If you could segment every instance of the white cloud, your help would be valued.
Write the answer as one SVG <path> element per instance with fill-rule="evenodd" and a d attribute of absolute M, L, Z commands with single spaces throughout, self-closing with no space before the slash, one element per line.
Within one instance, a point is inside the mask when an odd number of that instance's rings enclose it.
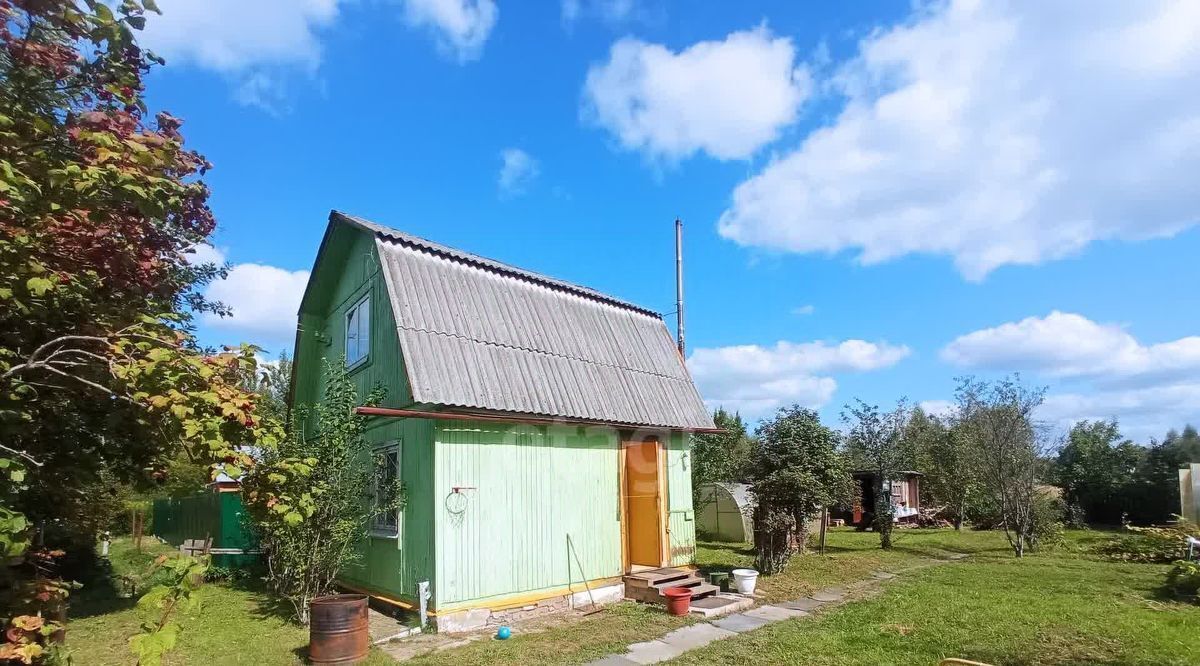
<path fill-rule="evenodd" d="M 563 0 L 561 4 L 561 14 L 563 23 L 569 27 L 586 16 L 594 16 L 610 23 L 619 23 L 632 17 L 637 9 L 637 0 Z"/>
<path fill-rule="evenodd" d="M 439 47 L 455 57 L 460 63 L 478 59 L 498 17 L 498 9 L 494 0 L 403 0 L 406 20 L 410 25 L 427 28 L 433 31 L 438 41 Z"/>
<path fill-rule="evenodd" d="M 921 401 L 918 406 L 928 415 L 940 418 L 945 418 L 953 414 L 956 409 L 955 403 L 947 400 L 936 399 Z"/>
<path fill-rule="evenodd" d="M 1200 170 L 1200 68 L 1200 3 L 1161 1 L 1092 3 L 1085 6 L 1032 0 L 1020 2 L 953 1 L 919 7 L 907 23 L 873 33 L 860 43 L 858 53 L 824 84 L 845 102 L 832 124 L 812 132 L 793 150 L 738 186 L 718 225 L 721 234 L 741 244 L 794 252 L 853 252 L 868 265 L 915 252 L 950 256 L 967 279 L 980 280 L 1000 265 L 1037 263 L 1075 253 L 1095 240 L 1166 237 L 1200 221 L 1200 192 L 1192 176 Z"/>
<path fill-rule="evenodd" d="M 1170 428 L 1179 428 L 1189 423 L 1200 423 L 1200 382 L 1183 382 L 1161 386 L 1151 386 L 1126 390 L 1103 391 L 1087 394 L 1071 392 L 1048 395 L 1038 415 L 1066 431 L 1076 422 L 1082 420 L 1103 420 L 1118 418 L 1123 435 L 1145 444 L 1152 437 L 1161 439 Z"/>
<path fill-rule="evenodd" d="M 1032 317 L 969 333 L 957 338 L 942 350 L 942 359 L 962 367 L 1006 370 L 1031 370 L 1050 377 L 1065 378 L 1091 378 L 1103 383 L 1140 383 L 1176 379 L 1200 374 L 1200 337 L 1192 336 L 1155 344 L 1142 344 L 1117 324 L 1100 324 L 1078 314 L 1054 311 L 1044 317 Z"/>
<path fill-rule="evenodd" d="M 848 340 L 837 344 L 821 342 L 796 343 L 781 341 L 770 347 L 747 345 L 696 349 L 688 359 L 688 367 L 708 405 L 713 409 L 719 406 L 739 411 L 750 419 L 768 415 L 776 408 L 793 403 L 818 409 L 829 402 L 837 388 L 837 383 L 831 374 L 877 370 L 896 364 L 911 353 L 907 347 L 859 340 Z"/>
<path fill-rule="evenodd" d="M 330 25 L 337 17 L 339 0 L 256 0 L 249 2 L 234 0 L 158 0 L 163 16 L 151 16 L 139 39 L 144 46 L 173 61 L 190 62 L 221 72 L 234 72 L 261 65 L 296 65 L 311 68 L 319 62 L 321 54 L 318 31 Z"/>
<path fill-rule="evenodd" d="M 799 316 L 805 316 L 812 315 L 815 311 L 815 306 L 811 304 L 807 304 L 805 305 L 799 306 L 792 309 L 792 314 Z"/>
<path fill-rule="evenodd" d="M 185 255 L 186 260 L 191 264 L 195 265 L 200 264 L 215 264 L 219 266 L 223 265 L 226 260 L 225 251 L 208 244 L 198 244 L 192 248 L 190 252 Z"/>
<path fill-rule="evenodd" d="M 322 57 L 321 31 L 330 29 L 339 17 L 339 9 L 353 0 L 157 0 L 163 15 L 149 17 L 144 31 L 138 36 L 141 44 L 175 64 L 190 64 L 223 74 L 232 85 L 234 101 L 275 114 L 289 111 L 289 81 L 299 74 L 314 82 Z M 498 15 L 495 0 L 400 0 L 405 21 L 411 26 L 429 29 L 436 35 L 439 47 L 461 62 L 477 59 Z M 395 9 L 395 0 L 374 3 Z"/>
<path fill-rule="evenodd" d="M 223 303 L 232 309 L 232 316 L 223 318 L 209 313 L 204 316 L 204 323 L 214 328 L 226 329 L 250 336 L 251 341 L 261 344 L 288 344 L 293 340 L 300 301 L 309 277 L 309 271 L 290 271 L 272 266 L 250 263 L 234 264 L 225 279 L 210 284 L 205 293 L 206 297 Z"/>
<path fill-rule="evenodd" d="M 1055 311 L 1044 317 L 1032 317 L 968 333 L 955 339 L 942 350 L 942 359 L 963 368 L 1002 371 L 1020 370 L 1055 381 L 1038 416 L 1065 429 L 1078 420 L 1119 418 L 1124 434 L 1143 441 L 1152 436 L 1161 437 L 1166 430 L 1190 422 L 1200 422 L 1200 337 L 1191 336 L 1154 344 L 1142 343 L 1119 325 L 1098 323 L 1080 315 Z"/>
<path fill-rule="evenodd" d="M 777 139 L 781 131 L 796 120 L 799 108 L 811 91 L 809 70 L 796 64 L 796 52 L 790 38 L 774 37 L 765 26 L 753 30 L 730 33 L 723 41 L 703 41 L 676 53 L 661 45 L 626 37 L 612 45 L 608 61 L 590 67 L 584 88 L 584 116 L 615 135 L 623 149 L 641 151 L 652 159 L 680 160 L 701 151 L 721 160 L 748 158 L 765 145 Z"/>
<path fill-rule="evenodd" d="M 518 148 L 508 148 L 500 152 L 502 164 L 498 177 L 498 184 L 503 194 L 512 195 L 523 194 L 531 183 L 537 178 L 540 172 L 538 161 L 526 152 Z"/>
<path fill-rule="evenodd" d="M 236 87 L 233 94 L 234 100 L 243 105 L 256 107 L 272 115 L 278 116 L 290 110 L 289 96 L 286 83 L 283 77 L 261 71 L 257 71 L 246 75 Z"/>

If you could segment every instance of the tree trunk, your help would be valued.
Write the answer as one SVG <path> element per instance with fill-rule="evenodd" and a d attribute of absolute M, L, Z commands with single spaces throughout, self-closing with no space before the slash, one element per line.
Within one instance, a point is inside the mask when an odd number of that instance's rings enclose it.
<path fill-rule="evenodd" d="M 804 554 L 806 551 L 808 532 L 807 520 L 806 516 L 798 515 L 794 516 L 795 522 L 794 535 L 795 551 L 800 554 Z"/>
<path fill-rule="evenodd" d="M 875 481 L 875 529 L 879 533 L 881 548 L 886 550 L 892 548 L 893 509 L 892 511 L 890 492 L 884 495 L 884 478 L 882 473 L 877 473 Z"/>
<path fill-rule="evenodd" d="M 791 554 L 791 545 L 794 537 L 793 530 L 793 521 L 788 513 L 774 511 L 760 503 L 754 510 L 754 524 L 756 559 L 756 568 L 765 575 L 772 575 L 783 570 Z"/>

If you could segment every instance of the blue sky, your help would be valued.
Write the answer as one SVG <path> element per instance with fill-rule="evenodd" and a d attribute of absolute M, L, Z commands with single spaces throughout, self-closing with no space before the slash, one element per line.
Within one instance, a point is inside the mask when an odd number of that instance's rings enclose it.
<path fill-rule="evenodd" d="M 902 396 L 934 406 L 951 397 L 955 375 L 1017 371 L 1050 389 L 1043 416 L 1063 427 L 1078 418 L 1119 417 L 1128 433 L 1143 439 L 1200 419 L 1200 228 L 1198 173 L 1200 161 L 1200 8 L 1189 2 L 1099 3 L 1083 14 L 1067 3 L 682 3 L 641 0 L 574 0 L 518 3 L 501 0 L 260 0 L 256 2 L 159 0 L 165 16 L 151 20 L 143 41 L 169 60 L 149 81 L 150 103 L 184 117 L 187 141 L 217 165 L 208 180 L 220 226 L 207 257 L 224 258 L 234 269 L 211 293 L 235 308 L 231 320 L 202 322 L 200 337 L 211 344 L 249 340 L 275 353 L 291 345 L 295 306 L 332 207 L 457 247 L 596 288 L 670 314 L 673 306 L 673 218 L 685 220 L 689 364 L 707 401 L 741 410 L 753 420 L 790 401 L 816 407 L 832 421 L 853 396 L 886 404 Z"/>

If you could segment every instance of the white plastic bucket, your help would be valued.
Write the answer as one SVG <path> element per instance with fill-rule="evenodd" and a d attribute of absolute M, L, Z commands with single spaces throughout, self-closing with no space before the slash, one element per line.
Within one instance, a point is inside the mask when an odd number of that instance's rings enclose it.
<path fill-rule="evenodd" d="M 735 569 L 731 572 L 737 592 L 748 595 L 754 592 L 759 574 L 756 570 L 750 569 Z"/>

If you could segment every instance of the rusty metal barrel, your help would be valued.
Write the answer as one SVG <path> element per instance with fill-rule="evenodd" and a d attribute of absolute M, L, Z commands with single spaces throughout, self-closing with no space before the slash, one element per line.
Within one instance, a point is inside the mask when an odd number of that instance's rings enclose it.
<path fill-rule="evenodd" d="M 335 666 L 356 664 L 367 658 L 370 645 L 368 629 L 368 596 L 359 594 L 340 594 L 313 599 L 310 604 L 310 630 L 309 659 L 312 664 Z"/>

